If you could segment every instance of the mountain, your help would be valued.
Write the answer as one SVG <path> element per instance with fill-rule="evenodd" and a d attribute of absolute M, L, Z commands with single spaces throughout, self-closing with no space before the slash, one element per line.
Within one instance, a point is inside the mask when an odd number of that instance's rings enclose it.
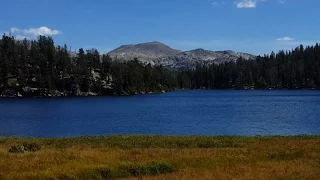
<path fill-rule="evenodd" d="M 168 56 L 172 56 L 177 54 L 181 51 L 173 49 L 166 45 L 162 43 L 155 41 L 154 42 L 150 42 L 133 45 L 124 45 L 114 50 L 109 52 L 108 54 L 114 59 L 122 61 L 127 61 L 135 59 L 133 58 L 138 58 L 140 61 L 153 64 L 153 60 Z"/>
<path fill-rule="evenodd" d="M 162 43 L 154 41 L 156 42 L 151 42 L 138 44 L 134 45 L 124 45 L 108 53 L 112 58 L 121 61 L 127 61 L 132 60 L 135 58 L 146 64 L 149 63 L 152 65 L 161 65 L 167 67 L 176 69 L 187 68 L 193 68 L 197 63 L 204 64 L 218 64 L 231 61 L 235 61 L 241 57 L 247 60 L 252 59 L 256 56 L 246 53 L 236 52 L 230 50 L 224 51 L 213 51 L 201 49 L 197 49 L 183 52 L 178 50 L 173 49 L 166 45 Z"/>
<path fill-rule="evenodd" d="M 255 56 L 245 53 L 236 52 L 228 50 L 229 51 L 212 51 L 201 49 L 194 49 L 196 50 L 187 51 L 179 53 L 173 56 L 169 56 L 157 59 L 154 64 L 160 64 L 164 66 L 173 68 L 177 69 L 186 68 L 192 68 L 196 66 L 198 64 L 218 64 L 226 62 L 235 61 L 239 58 L 241 57 L 246 60 L 253 59 Z"/>

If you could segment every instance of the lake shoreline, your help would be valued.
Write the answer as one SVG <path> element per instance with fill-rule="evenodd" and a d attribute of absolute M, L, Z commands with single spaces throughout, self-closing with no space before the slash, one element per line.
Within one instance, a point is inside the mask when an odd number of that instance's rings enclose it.
<path fill-rule="evenodd" d="M 171 93 L 169 92 L 189 91 L 320 91 L 320 89 L 311 88 L 297 89 L 281 89 L 283 88 L 275 89 L 271 88 L 263 89 L 254 89 L 250 88 L 236 89 L 210 89 L 202 88 L 200 89 L 182 89 L 168 90 L 166 91 L 164 90 L 152 92 L 137 92 L 133 94 L 110 94 L 102 95 L 89 92 L 84 92 L 83 91 L 81 95 L 65 95 L 67 96 L 61 95 L 53 95 L 33 96 L 22 96 L 20 93 L 11 95 L 10 96 L 4 95 L 0 95 L 0 99 L 30 99 L 34 98 L 38 99 L 43 98 L 76 98 L 97 97 L 128 97 L 140 95 L 160 94 Z"/>
<path fill-rule="evenodd" d="M 225 138 L 234 138 L 255 139 L 276 138 L 320 138 L 320 133 L 319 131 L 319 135 L 310 135 L 306 134 L 294 135 L 170 135 L 146 134 L 148 135 L 140 134 L 125 134 L 103 135 L 92 135 L 76 136 L 54 137 L 43 137 L 21 136 L 0 135 L 0 140 L 3 139 L 27 140 L 63 140 L 70 139 L 68 140 L 77 139 L 88 139 L 92 138 L 96 139 L 103 138 L 137 138 L 141 137 L 146 138 L 185 138 L 185 139 L 190 138 L 210 138 L 214 139 Z"/>

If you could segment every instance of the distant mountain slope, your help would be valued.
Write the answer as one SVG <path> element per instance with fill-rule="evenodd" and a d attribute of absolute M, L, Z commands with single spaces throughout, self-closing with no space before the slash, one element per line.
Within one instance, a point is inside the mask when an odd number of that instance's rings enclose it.
<path fill-rule="evenodd" d="M 156 59 L 167 56 L 172 56 L 177 54 L 181 51 L 173 49 L 166 45 L 162 43 L 154 41 L 154 42 L 143 43 L 134 45 L 124 45 L 108 53 L 113 59 L 118 59 L 116 60 L 124 61 L 133 60 L 134 58 L 138 58 L 141 62 L 151 63 Z"/>
<path fill-rule="evenodd" d="M 247 60 L 250 59 L 254 58 L 255 56 L 246 53 L 242 53 L 231 51 L 212 51 L 201 49 L 196 49 L 194 50 L 182 52 L 174 56 L 169 56 L 157 59 L 154 64 L 161 64 L 161 65 L 173 68 L 190 68 L 195 67 L 198 63 L 203 64 L 218 64 L 226 62 L 235 61 L 239 58 L 241 57 Z"/>
<path fill-rule="evenodd" d="M 197 49 L 183 52 L 178 50 L 173 49 L 166 45 L 162 43 L 158 42 L 151 42 L 134 45 L 124 45 L 108 53 L 114 60 L 125 61 L 132 60 L 137 57 L 141 62 L 145 63 L 149 63 L 153 65 L 161 65 L 172 68 L 190 68 L 194 67 L 197 63 L 208 64 L 218 64 L 231 61 L 236 61 L 240 57 L 247 59 L 253 59 L 255 56 L 246 53 L 236 52 L 230 50 L 224 51 L 212 51 L 201 49 Z"/>

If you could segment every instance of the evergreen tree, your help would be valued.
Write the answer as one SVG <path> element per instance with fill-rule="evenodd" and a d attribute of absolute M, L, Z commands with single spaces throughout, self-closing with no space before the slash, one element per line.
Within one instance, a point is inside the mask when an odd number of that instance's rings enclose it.
<path fill-rule="evenodd" d="M 320 89 L 320 47 L 318 43 L 314 46 L 305 46 L 301 45 L 291 51 L 280 51 L 277 53 L 271 52 L 271 55 L 258 56 L 253 60 L 247 60 L 240 58 L 234 62 L 227 62 L 219 64 L 197 64 L 195 68 L 178 71 L 169 70 L 161 66 L 144 65 L 137 59 L 126 62 L 113 61 L 109 55 L 104 55 L 100 56 L 98 50 L 94 49 L 85 50 L 81 48 L 76 55 L 68 50 L 67 45 L 62 46 L 55 46 L 53 39 L 51 37 L 39 36 L 38 40 L 16 40 L 11 36 L 3 35 L 0 41 L 0 95 L 10 95 L 10 93 L 26 91 L 31 88 L 35 91 L 40 91 L 36 95 L 44 96 L 59 91 L 77 95 L 81 92 L 93 92 L 99 94 L 133 94 L 147 92 L 169 91 L 177 89 L 296 89 Z"/>

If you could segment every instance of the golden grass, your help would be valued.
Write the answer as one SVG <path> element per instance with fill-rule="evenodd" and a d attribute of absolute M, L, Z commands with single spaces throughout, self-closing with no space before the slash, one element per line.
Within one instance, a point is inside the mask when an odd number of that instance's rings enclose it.
<path fill-rule="evenodd" d="M 274 179 L 278 180 L 295 179 L 320 179 L 320 137 L 301 136 L 297 137 L 175 137 L 153 136 L 112 136 L 110 137 L 87 137 L 63 139 L 42 139 L 0 138 L 0 180 L 39 179 L 105 179 L 126 178 L 135 180 L 139 178 L 146 179 L 158 179 L 169 180 L 188 179 L 192 180 L 203 179 Z M 13 154 L 8 152 L 11 146 L 24 143 L 37 143 L 41 146 L 41 150 L 33 153 Z"/>

